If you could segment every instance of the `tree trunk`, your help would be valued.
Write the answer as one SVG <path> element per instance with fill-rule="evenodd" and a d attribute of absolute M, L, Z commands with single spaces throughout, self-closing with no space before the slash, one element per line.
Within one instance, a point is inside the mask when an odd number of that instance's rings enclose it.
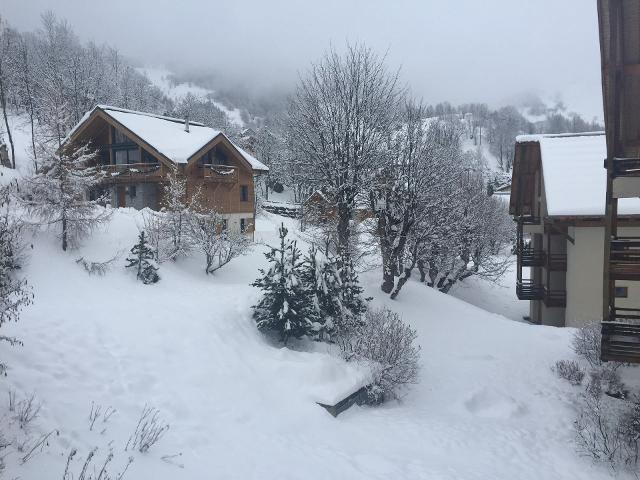
<path fill-rule="evenodd" d="M 68 246 L 67 220 L 66 217 L 67 216 L 63 216 L 62 221 L 62 247 L 63 251 L 66 251 Z"/>
<path fill-rule="evenodd" d="M 8 120 L 4 82 L 2 75 L 2 70 L 0 65 L 0 105 L 2 109 L 5 123 L 6 129 L 11 151 L 11 164 L 13 169 L 15 169 L 15 152 L 13 140 Z"/>
<path fill-rule="evenodd" d="M 350 228 L 351 210 L 344 201 L 338 204 L 338 213 L 337 236 L 338 243 L 337 248 L 339 257 L 350 255 L 349 246 Z"/>

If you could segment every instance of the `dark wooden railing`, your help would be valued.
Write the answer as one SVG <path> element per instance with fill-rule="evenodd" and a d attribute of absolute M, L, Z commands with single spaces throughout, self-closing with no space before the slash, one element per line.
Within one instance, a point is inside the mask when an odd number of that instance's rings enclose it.
<path fill-rule="evenodd" d="M 212 179 L 220 182 L 229 183 L 233 183 L 237 182 L 238 178 L 238 171 L 236 167 L 230 166 L 223 166 L 208 164 L 204 164 L 201 169 L 204 179 Z"/>
<path fill-rule="evenodd" d="M 640 176 L 640 158 L 613 158 L 613 177 L 635 177 Z M 605 169 L 606 167 L 606 160 L 605 162 Z"/>
<path fill-rule="evenodd" d="M 544 251 L 539 249 L 535 249 L 528 245 L 518 249 L 517 253 L 520 258 L 521 265 L 527 267 L 536 267 L 545 265 L 546 260 L 546 256 Z"/>
<path fill-rule="evenodd" d="M 530 214 L 524 214 L 519 217 L 523 225 L 536 225 L 540 224 L 540 218 Z"/>
<path fill-rule="evenodd" d="M 605 361 L 613 361 L 635 363 L 640 363 L 640 324 L 636 323 L 615 321 L 617 322 L 602 322 L 601 360 Z"/>
<path fill-rule="evenodd" d="M 151 176 L 154 177 L 162 175 L 160 163 L 135 163 L 133 164 L 122 164 L 102 165 L 102 169 L 106 174 L 106 180 L 112 179 L 138 177 L 147 177 Z"/>
<path fill-rule="evenodd" d="M 553 271 L 567 271 L 567 254 L 555 254 L 547 254 L 547 263 L 546 261 L 547 268 Z"/>
<path fill-rule="evenodd" d="M 634 237 L 619 237 L 611 241 L 610 258 L 610 273 L 611 277 L 617 280 L 640 280 L 640 238 Z"/>
<path fill-rule="evenodd" d="M 562 290 L 557 290 L 545 289 L 545 293 L 544 302 L 547 307 L 557 307 L 566 308 L 566 291 Z"/>
<path fill-rule="evenodd" d="M 545 296 L 545 290 L 543 285 L 536 283 L 532 280 L 523 279 L 523 280 L 516 282 L 516 294 L 519 300 L 543 300 Z"/>

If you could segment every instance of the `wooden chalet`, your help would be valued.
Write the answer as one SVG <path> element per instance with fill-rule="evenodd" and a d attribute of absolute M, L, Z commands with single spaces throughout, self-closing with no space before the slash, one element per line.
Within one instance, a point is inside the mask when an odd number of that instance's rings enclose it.
<path fill-rule="evenodd" d="M 603 274 L 602 342 L 601 355 L 603 360 L 640 363 L 640 297 L 629 303 L 622 302 L 616 294 L 622 284 L 640 285 L 640 232 L 627 232 L 624 227 L 624 206 L 629 200 L 640 196 L 640 0 L 598 0 L 598 10 L 604 107 L 607 145 L 604 165 L 606 169 L 606 207 L 604 243 Z"/>
<path fill-rule="evenodd" d="M 225 216 L 230 226 L 235 226 L 242 231 L 252 231 L 255 218 L 254 177 L 268 171 L 267 167 L 232 142 L 221 132 L 195 122 L 107 106 L 98 105 L 86 114 L 66 138 L 63 146 L 87 143 L 99 151 L 99 165 L 106 173 L 101 189 L 107 192 L 114 207 L 124 207 L 160 209 L 163 205 L 163 193 L 169 175 L 174 169 L 187 180 L 187 196 L 200 189 L 204 208 L 214 209 Z"/>
<path fill-rule="evenodd" d="M 600 320 L 602 309 L 602 288 L 605 217 L 606 174 L 602 166 L 606 151 L 606 139 L 603 132 L 551 135 L 524 135 L 517 138 L 513 168 L 510 213 L 517 223 L 517 277 L 516 292 L 519 299 L 530 301 L 530 320 L 535 323 L 558 326 L 579 326 Z M 629 236 L 640 236 L 640 199 L 627 199 L 621 205 L 620 228 Z M 621 279 L 613 293 L 621 306 L 627 307 L 640 303 L 640 285 L 633 284 L 628 276 Z"/>

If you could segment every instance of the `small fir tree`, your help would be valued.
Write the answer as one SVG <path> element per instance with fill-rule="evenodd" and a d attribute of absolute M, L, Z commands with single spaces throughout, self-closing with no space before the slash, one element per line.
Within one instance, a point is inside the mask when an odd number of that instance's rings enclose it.
<path fill-rule="evenodd" d="M 304 260 L 303 267 L 303 281 L 308 287 L 312 297 L 312 302 L 318 321 L 313 327 L 320 339 L 329 340 L 343 322 L 343 317 L 347 313 L 342 305 L 342 284 L 334 257 L 327 258 L 313 245 Z"/>
<path fill-rule="evenodd" d="M 287 239 L 287 229 L 282 225 L 279 230 L 280 242 L 280 248 L 272 248 L 265 255 L 271 265 L 267 271 L 260 269 L 262 277 L 257 279 L 252 285 L 260 288 L 263 292 L 263 298 L 253 307 L 254 311 L 253 315 L 259 330 L 270 330 L 278 332 L 282 341 L 286 344 L 291 337 L 299 338 L 304 335 L 312 333 L 314 324 L 318 319 L 313 305 L 310 290 L 302 280 L 302 262 L 301 254 L 295 242 Z"/>
<path fill-rule="evenodd" d="M 136 270 L 137 278 L 145 284 L 150 284 L 158 282 L 160 278 L 157 272 L 158 269 L 154 263 L 155 254 L 153 250 L 149 245 L 145 236 L 145 232 L 141 231 L 138 238 L 138 243 L 132 247 L 131 252 L 132 256 L 125 259 L 129 262 L 126 266 L 126 268 L 133 268 Z"/>
<path fill-rule="evenodd" d="M 338 261 L 340 267 L 338 271 L 341 283 L 340 294 L 341 303 L 343 307 L 344 313 L 341 319 L 341 324 L 336 326 L 339 330 L 348 331 L 363 323 L 363 317 L 367 310 L 367 302 L 371 299 L 363 297 L 364 290 L 361 286 L 350 255 L 343 255 Z"/>

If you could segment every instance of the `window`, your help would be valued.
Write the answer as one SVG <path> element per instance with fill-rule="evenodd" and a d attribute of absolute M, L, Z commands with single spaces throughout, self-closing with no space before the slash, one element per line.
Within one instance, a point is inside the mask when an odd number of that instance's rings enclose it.
<path fill-rule="evenodd" d="M 128 187 L 128 194 L 130 198 L 135 198 L 137 193 L 136 185 L 132 185 Z"/>
<path fill-rule="evenodd" d="M 223 219 L 222 222 L 222 230 L 225 231 L 226 231 L 228 227 L 228 223 L 227 219 Z"/>
<path fill-rule="evenodd" d="M 246 185 L 241 185 L 240 188 L 240 199 L 242 202 L 246 202 L 249 201 L 248 188 L 248 186 Z"/>
<path fill-rule="evenodd" d="M 151 154 L 145 150 L 142 150 L 142 161 L 143 163 L 152 164 L 157 164 L 159 163 L 157 159 Z"/>
<path fill-rule="evenodd" d="M 211 151 L 209 151 L 200 158 L 199 163 L 200 166 L 209 165 L 212 163 L 211 160 Z"/>
<path fill-rule="evenodd" d="M 628 296 L 628 287 L 615 287 L 615 297 L 618 298 L 627 298 Z"/>
<path fill-rule="evenodd" d="M 240 232 L 243 233 L 246 231 L 246 220 L 243 218 L 241 218 L 240 221 Z"/>
<path fill-rule="evenodd" d="M 121 149 L 115 150 L 115 163 L 118 165 L 140 163 L 140 152 L 137 147 L 132 149 Z"/>

